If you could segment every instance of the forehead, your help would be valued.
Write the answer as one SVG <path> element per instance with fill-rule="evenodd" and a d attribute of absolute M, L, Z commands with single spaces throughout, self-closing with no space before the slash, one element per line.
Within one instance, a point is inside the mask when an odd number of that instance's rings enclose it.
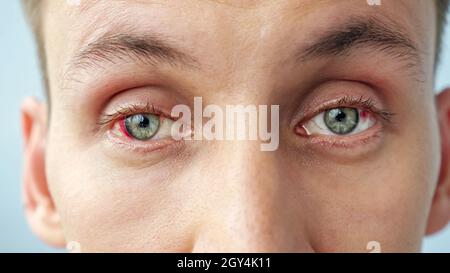
<path fill-rule="evenodd" d="M 232 17 L 236 19 L 242 16 L 249 18 L 253 18 L 264 15 L 268 19 L 279 16 L 288 17 L 293 16 L 299 18 L 309 14 L 322 13 L 330 9 L 334 10 L 336 16 L 343 16 L 354 11 L 358 11 L 380 13 L 400 19 L 417 19 L 432 7 L 435 6 L 433 1 L 408 0 L 380 1 L 380 5 L 369 4 L 374 0 L 282 0 L 276 1 L 254 0 L 193 0 L 177 1 L 155 0 L 65 0 L 63 1 L 48 1 L 46 4 L 53 8 L 51 14 L 64 14 L 64 18 L 68 20 L 72 19 L 77 20 L 84 18 L 94 20 L 101 16 L 104 19 L 108 19 L 110 15 L 128 15 L 136 13 L 139 9 L 144 14 L 155 14 L 161 12 L 173 11 L 175 14 L 187 16 L 202 15 L 233 15 Z M 139 18 L 131 17 L 130 21 Z M 326 18 L 329 20 L 335 18 Z M 207 18 L 210 20 L 214 18 Z"/>
<path fill-rule="evenodd" d="M 85 45 L 90 43 L 103 34 L 113 31 L 122 32 L 155 33 L 160 34 L 172 40 L 178 41 L 202 62 L 208 63 L 233 60 L 232 56 L 241 62 L 248 58 L 255 60 L 254 56 L 247 56 L 248 49 L 277 52 L 282 59 L 283 52 L 289 52 L 289 46 L 313 39 L 316 34 L 337 26 L 352 17 L 365 17 L 373 16 L 392 23 L 410 36 L 411 40 L 420 45 L 420 49 L 430 51 L 434 45 L 434 32 L 430 31 L 435 21 L 435 9 L 433 1 L 408 0 L 382 1 L 380 6 L 370 6 L 366 0 L 288 0 L 284 1 L 212 0 L 163 1 L 147 0 L 115 0 L 111 1 L 101 0 L 96 1 L 84 0 L 67 0 L 65 1 L 48 1 L 47 18 L 44 33 L 46 41 L 46 50 L 52 59 L 48 60 L 50 68 L 61 68 Z M 217 60 L 217 52 L 225 57 L 221 60 Z M 54 33 L 58 35 L 45 35 L 45 33 Z"/>
<path fill-rule="evenodd" d="M 300 27 L 324 26 L 336 24 L 347 17 L 358 15 L 369 15 L 384 16 L 396 22 L 410 30 L 413 34 L 424 30 L 423 25 L 433 21 L 434 1 L 408 0 L 382 1 L 380 6 L 370 6 L 366 0 L 284 0 L 277 1 L 241 0 L 194 0 L 178 1 L 144 0 L 66 0 L 64 1 L 47 1 L 48 13 L 53 30 L 63 31 L 65 35 L 81 42 L 88 40 L 90 36 L 107 29 L 125 25 L 133 28 L 142 29 L 149 28 L 176 33 L 183 31 L 190 33 L 192 38 L 194 34 L 213 31 L 223 35 L 238 34 L 246 32 L 254 33 L 258 31 L 263 32 L 269 28 L 275 29 L 279 32 L 290 32 L 294 25 Z"/>

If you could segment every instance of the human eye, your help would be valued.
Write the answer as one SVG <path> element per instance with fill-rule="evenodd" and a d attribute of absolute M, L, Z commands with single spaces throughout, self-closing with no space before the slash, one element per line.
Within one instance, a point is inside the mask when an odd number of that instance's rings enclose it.
<path fill-rule="evenodd" d="M 137 140 L 144 141 L 151 139 L 159 131 L 160 125 L 160 119 L 157 115 L 143 113 L 141 114 L 135 114 L 127 117 L 121 120 L 118 126 L 120 133 L 124 134 L 128 137 L 133 138 Z"/>
<path fill-rule="evenodd" d="M 134 150 L 138 149 L 148 151 L 152 149 L 161 148 L 176 141 L 171 137 L 171 128 L 176 120 L 151 104 L 139 105 L 140 104 L 122 105 L 110 113 L 103 115 L 100 120 L 99 125 L 104 129 L 111 140 L 115 143 L 122 144 L 121 147 L 130 147 Z"/>
<path fill-rule="evenodd" d="M 132 140 L 141 141 L 147 141 L 154 140 L 163 139 L 171 137 L 171 127 L 174 121 L 168 118 L 161 116 L 157 114 L 147 113 L 143 113 L 131 114 L 127 116 L 121 118 L 115 122 L 112 129 L 112 133 L 120 137 L 125 137 Z"/>
<path fill-rule="evenodd" d="M 371 98 L 367 99 L 362 97 L 356 98 L 347 96 L 337 101 L 329 103 L 318 109 L 311 117 L 306 119 L 298 124 L 295 129 L 296 133 L 302 136 L 314 139 L 320 142 L 326 142 L 334 144 L 347 145 L 352 144 L 352 141 L 361 141 L 367 139 L 372 136 L 376 136 L 382 128 L 383 123 L 391 121 L 393 113 L 378 108 Z"/>

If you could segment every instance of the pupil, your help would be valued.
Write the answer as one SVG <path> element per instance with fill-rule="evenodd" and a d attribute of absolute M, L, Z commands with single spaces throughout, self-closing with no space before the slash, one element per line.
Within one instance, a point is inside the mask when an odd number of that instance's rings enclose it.
<path fill-rule="evenodd" d="M 148 127 L 150 122 L 148 118 L 142 115 L 140 115 L 139 120 L 140 118 L 139 123 L 139 127 L 143 128 L 147 128 Z"/>
<path fill-rule="evenodd" d="M 335 121 L 342 122 L 346 119 L 346 114 L 340 109 L 339 108 L 339 113 L 337 114 L 335 118 L 337 120 Z"/>

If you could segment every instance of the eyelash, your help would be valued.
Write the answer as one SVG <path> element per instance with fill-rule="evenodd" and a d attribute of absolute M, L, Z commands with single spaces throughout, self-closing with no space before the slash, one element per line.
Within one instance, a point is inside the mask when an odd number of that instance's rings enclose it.
<path fill-rule="evenodd" d="M 311 114 L 308 115 L 308 117 L 303 119 L 300 123 L 301 124 L 324 111 L 335 108 L 346 107 L 352 107 L 367 111 L 379 117 L 386 122 L 391 123 L 394 115 L 395 117 L 395 113 L 382 109 L 378 108 L 372 98 L 368 98 L 366 99 L 362 96 L 357 98 L 349 96 L 346 96 L 335 102 L 327 103 L 316 110 Z"/>
<path fill-rule="evenodd" d="M 305 117 L 295 126 L 295 130 L 300 130 L 303 125 L 317 115 L 323 112 L 331 109 L 344 107 L 349 108 L 358 108 L 359 110 L 366 111 L 374 115 L 377 119 L 385 123 L 391 124 L 395 113 L 377 107 L 373 99 L 369 98 L 345 96 L 337 101 L 326 103 L 312 113 Z M 314 143 L 330 148 L 334 147 L 339 148 L 350 148 L 358 146 L 361 144 L 368 144 L 369 139 L 373 137 L 379 137 L 382 129 L 380 128 L 369 136 L 361 138 L 357 138 L 358 135 L 340 137 L 342 136 L 332 136 L 310 137 Z M 317 141 L 313 139 L 317 137 Z"/>
<path fill-rule="evenodd" d="M 392 118 L 396 114 L 377 107 L 375 102 L 370 98 L 345 96 L 337 101 L 324 104 L 319 108 L 308 115 L 307 117 L 303 118 L 301 122 L 297 123 L 296 128 L 300 126 L 315 116 L 322 112 L 333 108 L 346 107 L 353 107 L 370 112 L 383 121 L 388 123 L 392 123 Z M 159 116 L 163 118 L 168 118 L 173 120 L 175 119 L 152 103 L 148 103 L 144 105 L 134 104 L 119 107 L 114 113 L 108 114 L 102 114 L 98 123 L 100 130 L 107 130 L 112 128 L 115 123 L 129 116 L 137 114 L 151 114 Z M 335 143 L 329 143 L 330 145 L 337 146 L 352 146 L 338 142 L 340 141 L 335 141 Z M 361 140 L 362 143 L 367 140 Z M 378 131 L 375 135 L 379 135 Z"/>
<path fill-rule="evenodd" d="M 159 116 L 165 118 L 174 119 L 172 117 L 151 103 L 148 103 L 144 105 L 133 104 L 128 106 L 122 106 L 117 109 L 114 113 L 110 114 L 102 114 L 97 125 L 102 129 L 111 128 L 114 123 L 122 119 L 132 115 L 139 114 L 151 114 Z"/>

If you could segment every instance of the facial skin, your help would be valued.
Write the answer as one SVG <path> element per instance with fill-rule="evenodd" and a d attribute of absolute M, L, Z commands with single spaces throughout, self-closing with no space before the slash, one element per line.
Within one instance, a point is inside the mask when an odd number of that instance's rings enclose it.
<path fill-rule="evenodd" d="M 70 241 L 79 242 L 82 251 L 197 252 L 367 252 L 367 242 L 378 241 L 383 252 L 420 252 L 422 237 L 444 228 L 450 217 L 450 181 L 448 176 L 450 144 L 450 91 L 446 90 L 436 97 L 433 91 L 435 34 L 435 9 L 432 1 L 383 1 L 382 6 L 372 7 L 364 1 L 214 1 L 198 0 L 168 1 L 137 1 L 81 1 L 81 6 L 72 6 L 63 1 L 47 1 L 45 5 L 44 37 L 51 106 L 28 98 L 22 106 L 25 144 L 24 197 L 28 219 L 34 232 L 50 245 L 63 247 Z M 166 113 L 176 104 L 192 105 L 194 96 L 202 96 L 204 104 L 280 105 L 280 146 L 275 152 L 260 152 L 258 141 L 139 141 L 111 134 L 114 122 L 100 125 L 105 115 L 151 103 Z M 368 115 L 376 120 L 373 126 L 353 135 L 304 134 L 301 126 L 328 109 L 338 107 L 337 101 L 346 101 L 344 106 L 365 110 L 363 102 L 373 102 Z M 353 36 L 355 44 L 316 43 L 343 29 L 357 30 L 361 33 Z M 151 39 L 150 59 L 137 53 L 136 45 Z M 124 50 L 123 41 L 135 46 L 135 52 Z"/>

